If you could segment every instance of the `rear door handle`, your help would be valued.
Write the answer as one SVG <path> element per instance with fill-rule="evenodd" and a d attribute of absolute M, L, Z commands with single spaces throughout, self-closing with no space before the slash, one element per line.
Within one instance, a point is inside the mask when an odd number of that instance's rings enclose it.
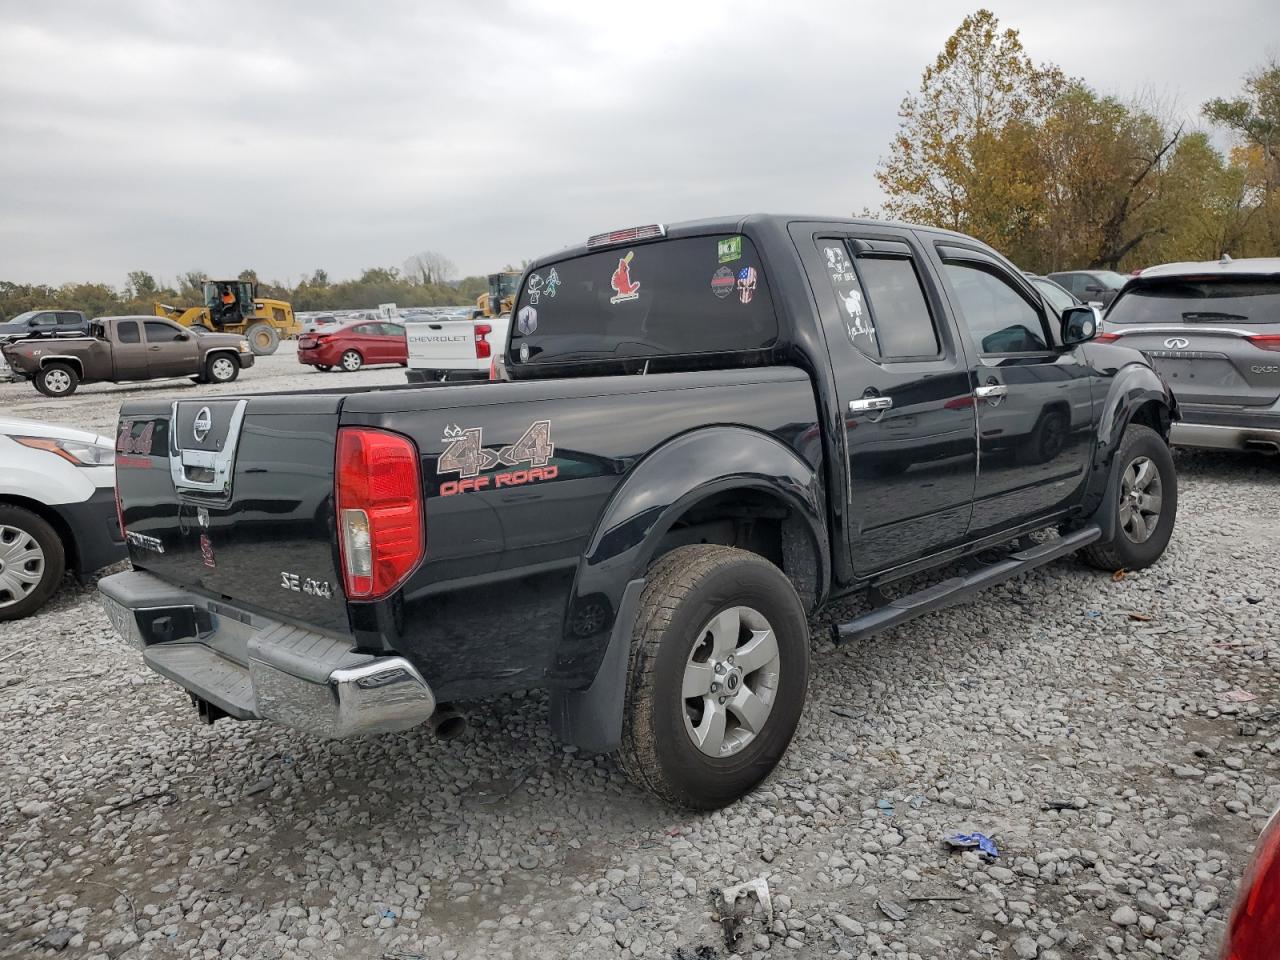
<path fill-rule="evenodd" d="M 892 397 L 874 396 L 855 400 L 849 401 L 849 412 L 854 413 L 866 413 L 886 410 L 892 408 L 893 402 Z"/>
<path fill-rule="evenodd" d="M 997 399 L 1008 395 L 1008 387 L 1003 384 L 988 384 L 990 385 L 980 386 L 974 389 L 973 396 L 978 399 Z"/>

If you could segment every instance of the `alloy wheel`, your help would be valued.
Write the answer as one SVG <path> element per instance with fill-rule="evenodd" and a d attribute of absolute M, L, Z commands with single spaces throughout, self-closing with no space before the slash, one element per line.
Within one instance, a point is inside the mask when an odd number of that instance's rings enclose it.
<path fill-rule="evenodd" d="M 718 758 L 731 757 L 746 748 L 762 731 L 773 708 L 779 685 L 781 659 L 777 639 L 770 624 L 760 612 L 748 606 L 735 606 L 718 613 L 700 630 L 684 672 L 681 692 L 686 732 L 701 753 Z"/>
<path fill-rule="evenodd" d="M 1132 460 L 1123 473 L 1119 510 L 1119 520 L 1125 535 L 1132 543 L 1144 543 L 1154 532 L 1159 521 L 1162 507 L 1162 484 L 1159 471 L 1152 460 L 1143 455 Z"/>

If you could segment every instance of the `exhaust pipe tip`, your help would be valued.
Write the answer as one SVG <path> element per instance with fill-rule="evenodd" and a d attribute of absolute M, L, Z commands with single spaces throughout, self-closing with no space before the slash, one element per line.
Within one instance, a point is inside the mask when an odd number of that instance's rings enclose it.
<path fill-rule="evenodd" d="M 465 733 L 469 725 L 466 715 L 449 704 L 444 704 L 437 707 L 430 720 L 431 733 L 440 740 L 451 740 Z"/>

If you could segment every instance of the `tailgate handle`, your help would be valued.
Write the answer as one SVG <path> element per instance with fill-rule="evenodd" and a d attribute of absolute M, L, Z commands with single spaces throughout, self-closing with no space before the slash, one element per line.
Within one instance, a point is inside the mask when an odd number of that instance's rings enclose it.
<path fill-rule="evenodd" d="M 225 443 L 221 450 L 210 451 L 194 449 L 182 449 L 178 444 L 177 428 L 179 402 L 175 402 L 172 407 L 170 424 L 170 470 L 176 492 L 190 491 L 226 495 L 230 490 L 234 457 L 247 400 L 238 400 L 229 420 Z"/>
<path fill-rule="evenodd" d="M 436 323 L 429 323 L 428 326 L 430 329 L 437 330 L 441 330 L 443 325 Z"/>

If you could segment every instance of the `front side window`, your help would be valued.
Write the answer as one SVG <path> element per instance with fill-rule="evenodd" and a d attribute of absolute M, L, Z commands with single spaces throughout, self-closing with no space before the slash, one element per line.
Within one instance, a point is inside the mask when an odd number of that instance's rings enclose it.
<path fill-rule="evenodd" d="M 594 362 L 751 351 L 771 347 L 778 338 L 778 323 L 761 259 L 749 238 L 738 235 L 706 235 L 612 248 L 541 266 L 529 274 L 514 308 L 510 352 L 513 364 Z"/>
<path fill-rule="evenodd" d="M 178 327 L 158 321 L 145 321 L 145 333 L 148 342 L 153 343 L 173 342 L 179 340 L 182 335 L 182 331 Z"/>
<path fill-rule="evenodd" d="M 137 321 L 122 321 L 117 324 L 116 329 L 116 338 L 119 343 L 140 343 L 140 333 Z"/>
<path fill-rule="evenodd" d="M 944 261 L 945 271 L 967 327 L 984 354 L 999 354 L 1047 351 L 1049 339 L 1041 312 L 1021 295 L 997 269 L 974 261 Z"/>

